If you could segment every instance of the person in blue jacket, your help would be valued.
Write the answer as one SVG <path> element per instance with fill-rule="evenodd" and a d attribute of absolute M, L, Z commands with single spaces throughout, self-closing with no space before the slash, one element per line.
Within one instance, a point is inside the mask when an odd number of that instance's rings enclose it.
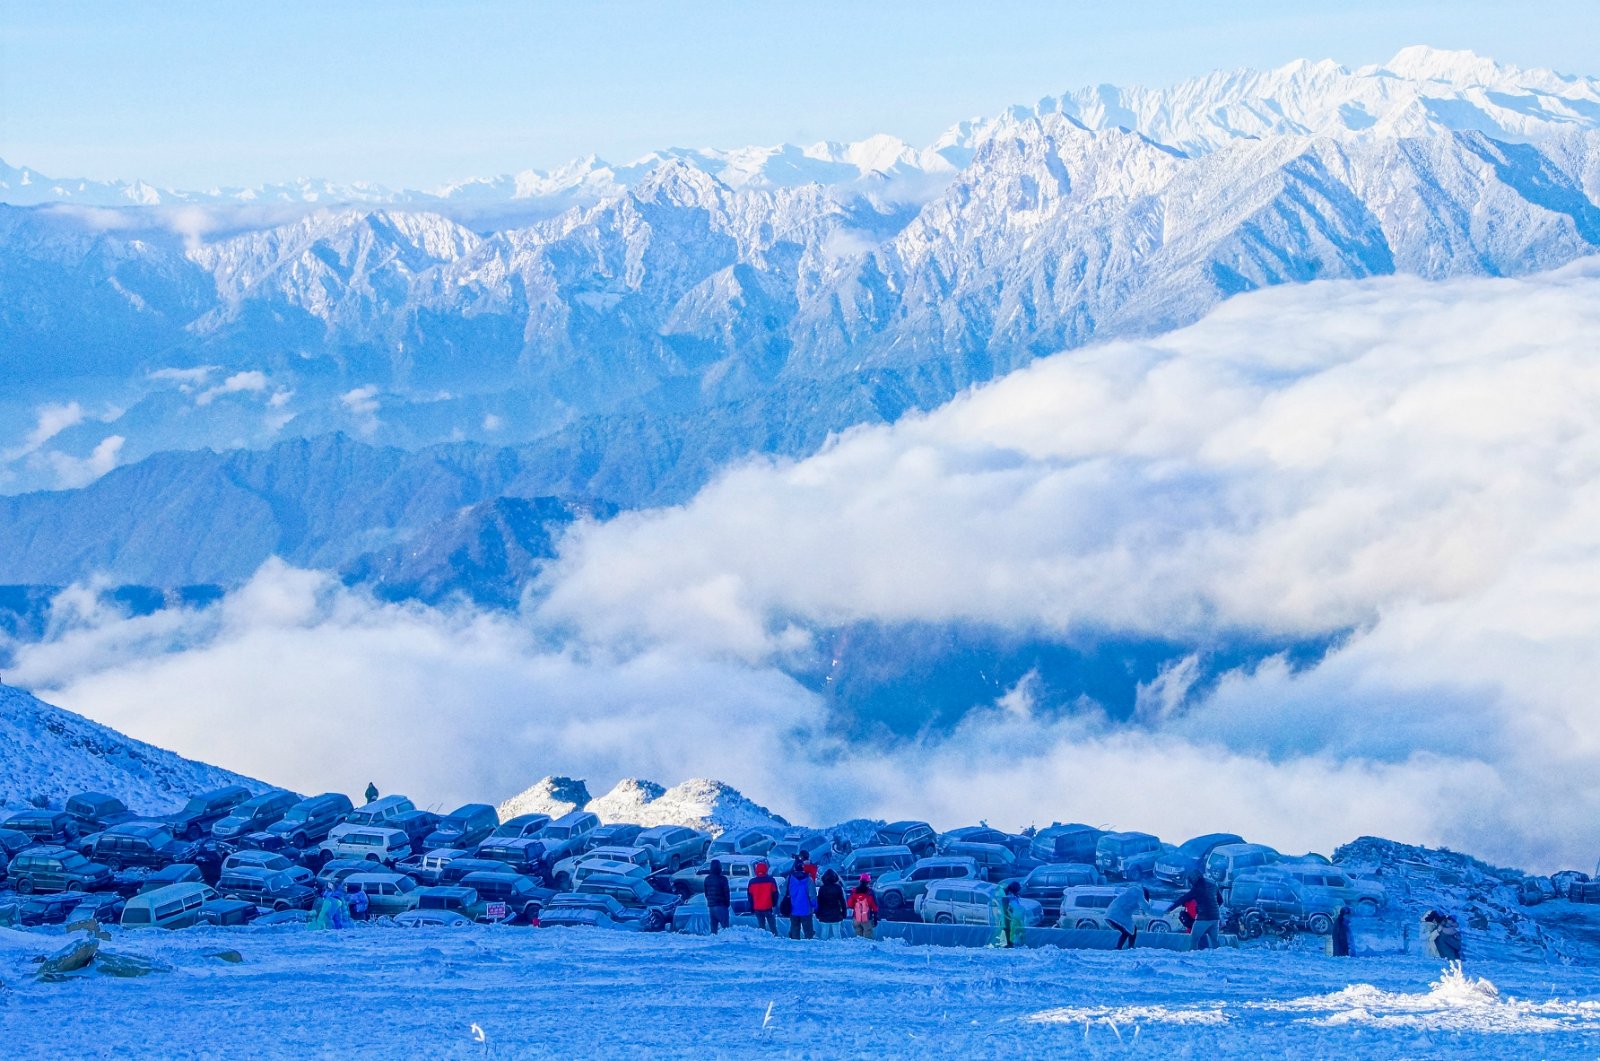
<path fill-rule="evenodd" d="M 787 879 L 785 887 L 785 897 L 788 903 L 790 920 L 789 937 L 793 939 L 810 939 L 815 938 L 813 919 L 815 903 L 812 880 L 804 864 L 796 859 Z"/>

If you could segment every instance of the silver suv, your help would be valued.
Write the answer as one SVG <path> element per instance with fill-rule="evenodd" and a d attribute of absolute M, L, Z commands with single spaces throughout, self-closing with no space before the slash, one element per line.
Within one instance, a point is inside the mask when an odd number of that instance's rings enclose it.
<path fill-rule="evenodd" d="M 651 849 L 655 867 L 674 873 L 685 865 L 703 860 L 710 845 L 710 836 L 687 827 L 666 825 L 643 830 L 635 840 L 635 846 Z"/>
<path fill-rule="evenodd" d="M 977 862 L 968 857 L 934 856 L 920 859 L 907 870 L 890 872 L 879 878 L 877 892 L 879 905 L 886 913 L 897 913 L 913 906 L 916 900 L 934 883 L 945 880 L 981 880 L 982 874 Z"/>
<path fill-rule="evenodd" d="M 1002 893 L 999 885 L 979 880 L 945 880 L 935 882 L 915 902 L 915 909 L 923 921 L 941 924 L 991 925 L 993 921 L 995 907 Z M 1042 909 L 1039 903 L 1026 899 L 1020 899 L 1024 922 L 1028 926 L 1037 926 L 1042 918 Z"/>

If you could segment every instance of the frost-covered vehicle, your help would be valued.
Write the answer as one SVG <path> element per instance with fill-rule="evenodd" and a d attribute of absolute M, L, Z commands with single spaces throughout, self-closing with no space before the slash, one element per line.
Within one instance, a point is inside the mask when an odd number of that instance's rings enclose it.
<path fill-rule="evenodd" d="M 89 833 L 103 830 L 111 826 L 135 819 L 136 815 L 118 798 L 104 793 L 88 792 L 72 796 L 64 803 L 64 810 L 77 822 L 80 833 Z"/>
<path fill-rule="evenodd" d="M 592 874 L 574 888 L 577 894 L 606 895 L 615 899 L 627 908 L 639 911 L 643 929 L 657 932 L 670 924 L 673 912 L 682 900 L 675 894 L 657 891 L 644 878 L 606 874 Z"/>
<path fill-rule="evenodd" d="M 1227 902 L 1227 918 L 1236 923 L 1238 933 L 1245 938 L 1257 937 L 1272 926 L 1290 926 L 1326 936 L 1331 930 L 1340 902 L 1327 895 L 1307 894 L 1292 878 L 1253 874 L 1245 874 L 1234 881 Z"/>
<path fill-rule="evenodd" d="M 999 844 L 980 842 L 957 841 L 946 845 L 942 853 L 947 856 L 972 858 L 979 865 L 981 877 L 992 883 L 997 883 L 1017 875 L 1015 854 L 1008 848 Z"/>
<path fill-rule="evenodd" d="M 8 869 L 10 885 L 18 894 L 50 893 L 68 891 L 91 892 L 111 887 L 113 874 L 107 866 L 92 862 L 79 853 L 59 846 L 36 846 L 25 849 L 12 859 Z"/>
<path fill-rule="evenodd" d="M 554 890 L 543 888 L 529 878 L 518 874 L 503 872 L 476 872 L 461 878 L 460 887 L 474 889 L 485 904 L 485 913 L 479 915 L 479 919 L 531 924 L 537 921 L 541 908 L 555 894 Z M 508 912 L 505 918 L 493 918 L 487 912 L 493 904 L 503 904 Z"/>
<path fill-rule="evenodd" d="M 456 859 L 473 857 L 474 851 L 457 848 L 442 848 L 414 854 L 395 864 L 394 869 L 412 877 L 422 883 L 431 885 L 439 883 L 439 876 L 448 865 Z"/>
<path fill-rule="evenodd" d="M 942 924 L 987 925 L 995 923 L 996 910 L 1002 894 L 1000 887 L 992 882 L 976 880 L 947 880 L 933 883 L 923 895 L 917 897 L 914 908 L 923 921 Z M 1032 927 L 1041 923 L 1043 907 L 1035 901 L 1024 898 L 1020 900 L 1024 924 Z"/>
<path fill-rule="evenodd" d="M 387 826 L 405 833 L 413 852 L 426 851 L 426 839 L 437 827 L 441 817 L 437 814 L 423 810 L 410 810 L 395 816 L 388 821 Z"/>
<path fill-rule="evenodd" d="M 644 829 L 639 824 L 616 822 L 602 825 L 589 834 L 588 843 L 592 846 L 634 846 L 638 836 Z"/>
<path fill-rule="evenodd" d="M 373 862 L 363 858 L 329 859 L 321 865 L 314 879 L 317 889 L 329 887 L 342 888 L 344 880 L 352 874 L 370 872 L 375 868 Z"/>
<path fill-rule="evenodd" d="M 197 912 L 195 921 L 196 925 L 206 925 L 218 927 L 235 927 L 251 924 L 259 918 L 261 909 L 253 903 L 245 900 L 216 899 L 203 903 Z"/>
<path fill-rule="evenodd" d="M 886 874 L 877 881 L 877 896 L 880 909 L 888 915 L 911 910 L 916 898 L 924 893 L 935 882 L 945 880 L 981 880 L 981 872 L 977 863 L 969 857 L 931 856 L 920 859 L 907 870 Z"/>
<path fill-rule="evenodd" d="M 1243 871 L 1235 877 L 1234 884 L 1247 879 L 1287 878 L 1295 883 L 1303 895 L 1313 900 L 1313 905 L 1319 908 L 1342 905 L 1350 906 L 1354 914 L 1371 915 L 1378 913 L 1387 903 L 1387 891 L 1379 882 L 1352 877 L 1339 868 L 1319 863 L 1283 863 L 1279 862 Z"/>
<path fill-rule="evenodd" d="M 778 873 L 785 871 L 803 850 L 812 864 L 824 864 L 832 858 L 832 845 L 828 837 L 813 829 L 800 827 L 787 830 L 780 840 L 766 852 L 770 863 Z"/>
<path fill-rule="evenodd" d="M 1111 927 L 1105 912 L 1127 885 L 1111 886 L 1073 886 L 1062 891 L 1055 925 L 1061 928 L 1094 929 L 1107 929 Z M 1162 913 L 1148 911 L 1134 915 L 1133 930 L 1141 932 L 1162 933 L 1184 931 L 1176 912 Z"/>
<path fill-rule="evenodd" d="M 1196 875 L 1203 870 L 1207 856 L 1216 848 L 1225 844 L 1239 844 L 1244 842 L 1241 836 L 1229 833 L 1214 833 L 1195 837 L 1168 851 L 1155 861 L 1154 876 L 1163 883 L 1173 886 L 1186 888 Z"/>
<path fill-rule="evenodd" d="M 450 885 L 459 883 L 465 876 L 477 872 L 501 873 L 512 872 L 511 866 L 497 860 L 473 857 L 458 857 L 450 860 L 435 876 L 435 885 Z"/>
<path fill-rule="evenodd" d="M 416 810 L 414 803 L 404 795 L 393 794 L 381 797 L 353 810 L 345 816 L 344 825 L 393 828 L 391 822 L 403 814 Z"/>
<path fill-rule="evenodd" d="M 650 850 L 654 867 L 674 874 L 683 866 L 703 860 L 710 845 L 710 838 L 707 834 L 686 827 L 666 825 L 642 830 L 635 840 L 635 845 Z"/>
<path fill-rule="evenodd" d="M 395 916 L 396 923 L 410 927 L 438 924 L 456 925 L 474 923 L 485 916 L 488 905 L 474 887 L 458 886 L 419 887 L 414 894 L 416 905 L 411 909 Z M 441 919 L 444 915 L 453 915 L 455 920 Z"/>
<path fill-rule="evenodd" d="M 174 833 L 190 840 L 198 840 L 210 833 L 214 825 L 231 814 L 234 809 L 251 797 L 250 791 L 239 785 L 229 785 L 192 796 L 180 810 L 167 816 L 165 820 L 172 825 Z"/>
<path fill-rule="evenodd" d="M 137 889 L 137 894 L 144 894 L 168 886 L 180 884 L 204 884 L 205 880 L 200 867 L 192 863 L 175 863 L 160 868 L 147 875 L 140 883 Z"/>
<path fill-rule="evenodd" d="M 598 872 L 611 872 L 621 875 L 648 876 L 655 870 L 654 853 L 649 847 L 597 847 L 580 854 L 570 856 L 554 864 L 551 875 L 555 888 L 560 891 L 571 891 L 573 885 L 589 873 Z"/>
<path fill-rule="evenodd" d="M 463 915 L 449 910 L 439 909 L 424 909 L 414 908 L 395 915 L 393 919 L 395 926 L 407 928 L 455 928 L 471 926 L 474 922 Z"/>
<path fill-rule="evenodd" d="M 22 927 L 40 927 L 65 924 L 76 908 L 84 902 L 93 898 L 89 893 L 78 891 L 64 891 L 53 894 L 20 896 L 0 906 L 0 923 L 6 923 Z"/>
<path fill-rule="evenodd" d="M 548 865 L 547 853 L 543 841 L 535 837 L 509 838 L 492 836 L 476 848 L 474 857 L 502 861 L 515 872 L 532 876 L 542 877 L 546 874 Z"/>
<path fill-rule="evenodd" d="M 1031 856 L 1043 864 L 1095 864 L 1099 839 L 1104 835 L 1104 831 L 1082 823 L 1055 823 L 1036 832 L 1031 844 Z"/>
<path fill-rule="evenodd" d="M 491 834 L 491 839 L 522 839 L 539 837 L 552 822 L 551 816 L 539 813 L 529 813 L 515 816 L 499 824 Z"/>
<path fill-rule="evenodd" d="M 747 911 L 749 907 L 748 890 L 750 880 L 755 874 L 755 866 L 765 860 L 764 856 L 744 855 L 725 855 L 712 857 L 721 864 L 729 885 L 731 909 L 736 912 Z M 709 860 L 703 864 L 683 868 L 670 877 L 670 886 L 672 891 L 686 900 L 704 893 L 705 879 L 710 869 Z"/>
<path fill-rule="evenodd" d="M 125 928 L 146 927 L 181 928 L 194 925 L 204 904 L 219 898 L 212 888 L 200 883 L 176 883 L 141 893 L 127 900 L 119 923 Z"/>
<path fill-rule="evenodd" d="M 87 896 L 72 908 L 67 919 L 69 923 L 91 919 L 106 924 L 118 924 L 127 900 L 122 896 L 113 892 L 99 892 Z"/>
<path fill-rule="evenodd" d="M 1135 881 L 1147 879 L 1153 875 L 1155 863 L 1165 851 L 1161 841 L 1153 835 L 1139 832 L 1115 832 L 1102 835 L 1096 845 L 1094 862 L 1097 869 L 1109 879 Z"/>
<path fill-rule="evenodd" d="M 270 825 L 266 831 L 285 838 L 296 848 L 302 850 L 326 838 L 333 827 L 339 824 L 354 809 L 348 797 L 339 793 L 324 793 L 300 801 L 292 806 L 280 820 Z"/>
<path fill-rule="evenodd" d="M 707 858 L 719 858 L 731 855 L 765 855 L 782 837 L 777 830 L 762 826 L 753 826 L 725 832 L 710 843 L 707 852 Z"/>
<path fill-rule="evenodd" d="M 26 834 L 35 845 L 68 846 L 81 835 L 77 821 L 65 811 L 39 810 L 25 810 L 12 815 L 4 821 L 5 828 Z"/>
<path fill-rule="evenodd" d="M 416 906 L 417 883 L 408 876 L 390 871 L 370 871 L 348 875 L 343 882 L 347 892 L 353 887 L 367 893 L 370 917 L 394 916 Z"/>
<path fill-rule="evenodd" d="M 1205 861 L 1204 875 L 1225 892 L 1230 888 L 1235 878 L 1249 870 L 1277 863 L 1281 857 L 1277 851 L 1265 845 L 1245 843 L 1221 845 L 1211 851 Z"/>
<path fill-rule="evenodd" d="M 447 847 L 471 848 L 484 841 L 500 825 L 495 808 L 486 804 L 466 804 L 442 818 L 435 829 L 424 840 L 424 847 L 428 849 Z"/>
<path fill-rule="evenodd" d="M 0 827 L 0 857 L 8 859 L 30 846 L 34 846 L 36 842 L 29 834 L 7 827 Z"/>
<path fill-rule="evenodd" d="M 223 859 L 220 867 L 223 872 L 240 868 L 253 868 L 285 873 L 297 883 L 310 885 L 314 876 L 311 870 L 304 866 L 298 864 L 281 854 L 248 850 L 234 852 Z"/>
<path fill-rule="evenodd" d="M 540 912 L 540 927 L 595 927 L 640 932 L 644 927 L 644 920 L 640 910 L 631 910 L 610 895 L 576 893 L 561 893 L 553 897 Z"/>
<path fill-rule="evenodd" d="M 115 871 L 128 867 L 158 868 L 175 863 L 193 862 L 200 850 L 195 842 L 177 841 L 168 825 L 152 822 L 129 822 L 111 827 L 97 835 L 90 857 Z"/>
<path fill-rule="evenodd" d="M 219 879 L 217 890 L 224 898 L 247 901 L 276 910 L 307 909 L 311 906 L 315 894 L 312 888 L 296 881 L 289 873 L 256 866 L 240 866 L 225 870 Z"/>
<path fill-rule="evenodd" d="M 348 824 L 334 827 L 319 849 L 327 858 L 359 859 L 388 866 L 411 855 L 412 849 L 407 835 L 400 830 L 378 826 L 367 826 Z"/>
<path fill-rule="evenodd" d="M 1020 881 L 1020 895 L 1040 903 L 1046 919 L 1052 923 L 1059 917 L 1063 892 L 1070 888 L 1094 886 L 1104 882 L 1094 866 L 1086 864 L 1062 864 L 1036 867 Z"/>
<path fill-rule="evenodd" d="M 886 873 L 904 870 L 914 864 L 917 857 L 909 848 L 902 845 L 886 845 L 856 848 L 846 855 L 840 865 L 840 874 L 847 884 L 856 880 L 864 873 L 875 880 Z"/>
<path fill-rule="evenodd" d="M 253 797 L 239 804 L 211 826 L 211 835 L 215 840 L 234 841 L 251 834 L 265 831 L 273 824 L 278 821 L 300 800 L 294 793 L 281 790 L 273 790 Z"/>
<path fill-rule="evenodd" d="M 886 824 L 877 829 L 872 839 L 872 846 L 906 846 L 919 858 L 931 856 L 937 851 L 937 836 L 930 824 L 920 821 L 906 820 Z"/>

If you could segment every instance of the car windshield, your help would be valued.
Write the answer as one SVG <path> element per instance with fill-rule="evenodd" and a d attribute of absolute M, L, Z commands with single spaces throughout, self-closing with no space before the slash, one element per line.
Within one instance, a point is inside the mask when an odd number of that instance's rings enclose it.
<path fill-rule="evenodd" d="M 89 864 L 88 859 L 80 854 L 73 853 L 62 857 L 61 862 L 63 869 L 71 870 L 83 868 Z"/>
<path fill-rule="evenodd" d="M 291 876 L 286 873 L 277 873 L 265 879 L 263 883 L 265 887 L 275 890 L 286 890 L 293 886 L 294 882 Z"/>
<path fill-rule="evenodd" d="M 309 809 L 297 806 L 289 810 L 284 816 L 283 821 L 290 822 L 301 822 L 306 821 L 309 817 Z"/>
<path fill-rule="evenodd" d="M 571 829 L 568 827 L 552 826 L 546 830 L 546 835 L 554 839 L 565 839 L 571 837 Z"/>

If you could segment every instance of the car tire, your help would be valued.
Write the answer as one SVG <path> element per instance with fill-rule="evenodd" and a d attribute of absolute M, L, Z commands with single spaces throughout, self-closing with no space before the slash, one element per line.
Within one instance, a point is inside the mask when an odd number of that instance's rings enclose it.
<path fill-rule="evenodd" d="M 275 912 L 282 912 L 290 909 L 290 904 L 286 901 L 282 900 L 274 901 L 273 908 Z"/>
<path fill-rule="evenodd" d="M 1257 938 L 1264 934 L 1265 918 L 1261 912 L 1256 910 L 1247 910 L 1239 917 L 1238 934 L 1242 939 L 1252 939 Z"/>
<path fill-rule="evenodd" d="M 1357 904 L 1358 910 L 1362 916 L 1377 916 L 1380 910 L 1380 905 L 1377 901 L 1369 899 L 1362 899 Z"/>
<path fill-rule="evenodd" d="M 303 849 L 309 845 L 309 839 L 304 833 L 296 832 L 291 836 L 291 843 L 298 849 Z"/>
<path fill-rule="evenodd" d="M 678 872 L 682 865 L 682 860 L 678 855 L 672 855 L 668 861 L 668 873 L 674 873 Z"/>
<path fill-rule="evenodd" d="M 1153 934 L 1166 934 L 1172 932 L 1172 926 L 1166 921 L 1160 918 L 1149 920 L 1145 926 L 1144 931 Z"/>
<path fill-rule="evenodd" d="M 1093 918 L 1080 918 L 1076 923 L 1077 928 L 1083 930 L 1094 930 L 1100 927 L 1099 923 Z"/>
<path fill-rule="evenodd" d="M 102 864 L 113 872 L 119 872 L 123 867 L 120 859 L 114 856 L 103 858 Z"/>
<path fill-rule="evenodd" d="M 943 925 L 954 925 L 954 918 L 948 913 L 941 913 L 935 916 L 935 923 Z"/>
<path fill-rule="evenodd" d="M 645 930 L 650 931 L 659 931 L 663 929 L 665 925 L 665 920 L 662 914 L 658 911 L 651 911 L 645 915 L 643 923 Z"/>
<path fill-rule="evenodd" d="M 905 898 L 903 894 L 898 891 L 892 890 L 888 890 L 883 893 L 881 900 L 881 904 L 885 910 L 894 911 L 898 911 L 905 906 Z"/>
<path fill-rule="evenodd" d="M 1307 917 L 1307 927 L 1313 933 L 1319 935 L 1328 935 L 1332 930 L 1333 920 L 1328 914 L 1318 912 Z"/>
<path fill-rule="evenodd" d="M 376 863 L 381 863 L 381 861 L 377 855 L 369 853 L 365 858 L 368 861 Z"/>
<path fill-rule="evenodd" d="M 18 894 L 27 895 L 34 893 L 34 884 L 31 878 L 21 877 L 16 881 L 15 888 Z"/>

